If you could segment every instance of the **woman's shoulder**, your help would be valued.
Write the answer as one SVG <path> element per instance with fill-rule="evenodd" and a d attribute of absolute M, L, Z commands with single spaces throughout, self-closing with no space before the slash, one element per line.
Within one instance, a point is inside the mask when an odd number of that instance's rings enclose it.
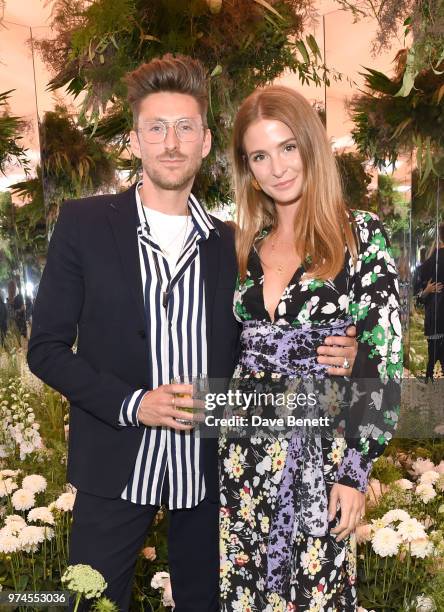
<path fill-rule="evenodd" d="M 381 224 L 380 219 L 378 215 L 370 211 L 363 210 L 357 209 L 350 209 L 350 213 L 352 222 L 354 222 L 356 226 L 360 227 L 365 226 L 376 224 Z"/>
<path fill-rule="evenodd" d="M 351 221 L 354 226 L 361 248 L 375 242 L 382 246 L 381 242 L 387 243 L 387 236 L 383 225 L 378 215 L 373 212 L 355 209 L 350 211 L 351 217 Z"/>

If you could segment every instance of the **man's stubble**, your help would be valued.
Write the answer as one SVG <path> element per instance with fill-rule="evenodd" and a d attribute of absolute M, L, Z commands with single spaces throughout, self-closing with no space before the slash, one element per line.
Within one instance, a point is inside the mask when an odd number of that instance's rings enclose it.
<path fill-rule="evenodd" d="M 144 169 L 145 173 L 156 187 L 170 191 L 180 190 L 193 181 L 200 169 L 202 164 L 202 158 L 197 158 L 195 159 L 190 159 L 188 164 L 179 175 L 168 176 L 167 168 L 161 169 L 155 164 L 150 164 L 148 161 Z"/>

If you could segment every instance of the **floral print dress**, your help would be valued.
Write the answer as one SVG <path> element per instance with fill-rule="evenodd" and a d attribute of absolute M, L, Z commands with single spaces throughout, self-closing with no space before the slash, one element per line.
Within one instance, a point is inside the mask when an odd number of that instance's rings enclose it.
<path fill-rule="evenodd" d="M 402 371 L 402 351 L 397 272 L 385 231 L 376 216 L 368 212 L 354 211 L 353 218 L 359 245 L 358 257 L 355 263 L 347 250 L 343 269 L 334 280 L 303 279 L 304 266 L 299 268 L 282 294 L 272 322 L 264 304 L 263 293 L 263 271 L 256 247 L 249 256 L 247 279 L 238 283 L 234 301 L 235 316 L 243 324 L 240 359 L 233 377 L 238 379 L 261 376 L 277 370 L 283 362 L 286 372 L 304 376 L 311 371 L 318 376 L 328 368 L 316 363 L 316 349 L 327 335 L 335 334 L 335 326 L 352 321 L 357 326 L 358 352 L 351 377 L 361 377 L 400 380 Z M 279 543 L 279 529 L 272 542 L 271 534 L 273 522 L 276 518 L 291 442 L 283 436 L 268 436 L 231 439 L 227 433 L 219 440 L 221 499 L 220 535 L 221 541 L 221 612 L 282 612 L 286 611 L 345 612 L 356 610 L 356 547 L 354 533 L 338 543 L 331 534 L 316 536 L 300 528 L 293 530 L 287 570 L 289 579 L 284 593 L 268 588 L 267 575 L 270 545 Z M 328 496 L 335 481 L 365 492 L 372 463 L 383 451 L 396 425 L 399 406 L 391 405 L 384 413 L 385 429 L 366 435 L 364 431 L 352 441 L 337 437 L 322 438 L 322 485 Z M 309 501 L 323 510 L 318 499 L 305 485 L 295 470 L 294 488 L 302 487 L 302 498 L 312 496 Z M 298 347 L 288 342 L 296 330 L 305 331 L 305 340 Z M 330 530 L 341 520 L 339 511 L 333 522 L 327 523 Z M 257 240 L 268 234 L 265 229 Z"/>

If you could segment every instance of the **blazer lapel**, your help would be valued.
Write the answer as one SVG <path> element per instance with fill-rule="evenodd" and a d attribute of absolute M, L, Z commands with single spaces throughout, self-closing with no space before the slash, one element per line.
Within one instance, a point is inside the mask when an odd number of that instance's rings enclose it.
<path fill-rule="evenodd" d="M 214 302 L 219 273 L 220 253 L 220 245 L 221 241 L 215 231 L 211 231 L 207 240 L 202 241 L 199 245 L 201 262 L 201 267 L 205 285 L 206 322 L 207 334 L 207 353 L 210 357 L 213 323 Z"/>
<path fill-rule="evenodd" d="M 146 334 L 146 320 L 143 296 L 143 292 L 137 234 L 137 211 L 135 195 L 135 185 L 128 190 L 116 196 L 110 201 L 108 209 L 108 217 L 118 249 L 123 270 L 123 275 L 127 283 L 128 288 L 134 299 L 137 311 L 142 320 L 145 332 Z"/>

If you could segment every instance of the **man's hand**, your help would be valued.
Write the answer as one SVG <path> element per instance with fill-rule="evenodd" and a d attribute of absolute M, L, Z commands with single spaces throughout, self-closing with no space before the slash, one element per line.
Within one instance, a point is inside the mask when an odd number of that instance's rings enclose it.
<path fill-rule="evenodd" d="M 180 408 L 195 408 L 194 403 L 199 403 L 192 399 L 193 390 L 193 386 L 189 384 L 171 384 L 167 385 L 162 385 L 155 389 L 146 393 L 143 397 L 138 409 L 137 416 L 139 422 L 147 426 L 166 426 L 178 430 L 190 431 L 195 425 L 186 425 L 175 420 L 180 419 L 187 421 L 191 421 L 195 420 L 193 414 L 184 410 L 180 410 Z"/>
<path fill-rule="evenodd" d="M 443 288 L 443 284 L 440 282 L 433 282 L 430 278 L 427 284 L 422 293 L 423 297 L 429 294 L 430 293 L 441 293 L 441 292 Z"/>
<path fill-rule="evenodd" d="M 341 514 L 340 523 L 334 528 L 329 532 L 336 535 L 336 541 L 342 540 L 355 530 L 365 512 L 365 494 L 351 487 L 337 483 L 335 483 L 331 490 L 329 502 L 328 517 L 329 521 L 334 520 L 337 510 L 337 504 L 339 503 Z"/>
<path fill-rule="evenodd" d="M 325 339 L 325 344 L 317 348 L 318 357 L 317 359 L 318 363 L 335 367 L 330 367 L 327 371 L 328 375 L 344 376 L 350 376 L 355 359 L 357 354 L 358 346 L 356 339 L 356 326 L 349 326 L 346 331 L 347 336 L 330 336 Z M 349 367 L 344 369 L 343 365 L 346 358 L 349 363 Z"/>

